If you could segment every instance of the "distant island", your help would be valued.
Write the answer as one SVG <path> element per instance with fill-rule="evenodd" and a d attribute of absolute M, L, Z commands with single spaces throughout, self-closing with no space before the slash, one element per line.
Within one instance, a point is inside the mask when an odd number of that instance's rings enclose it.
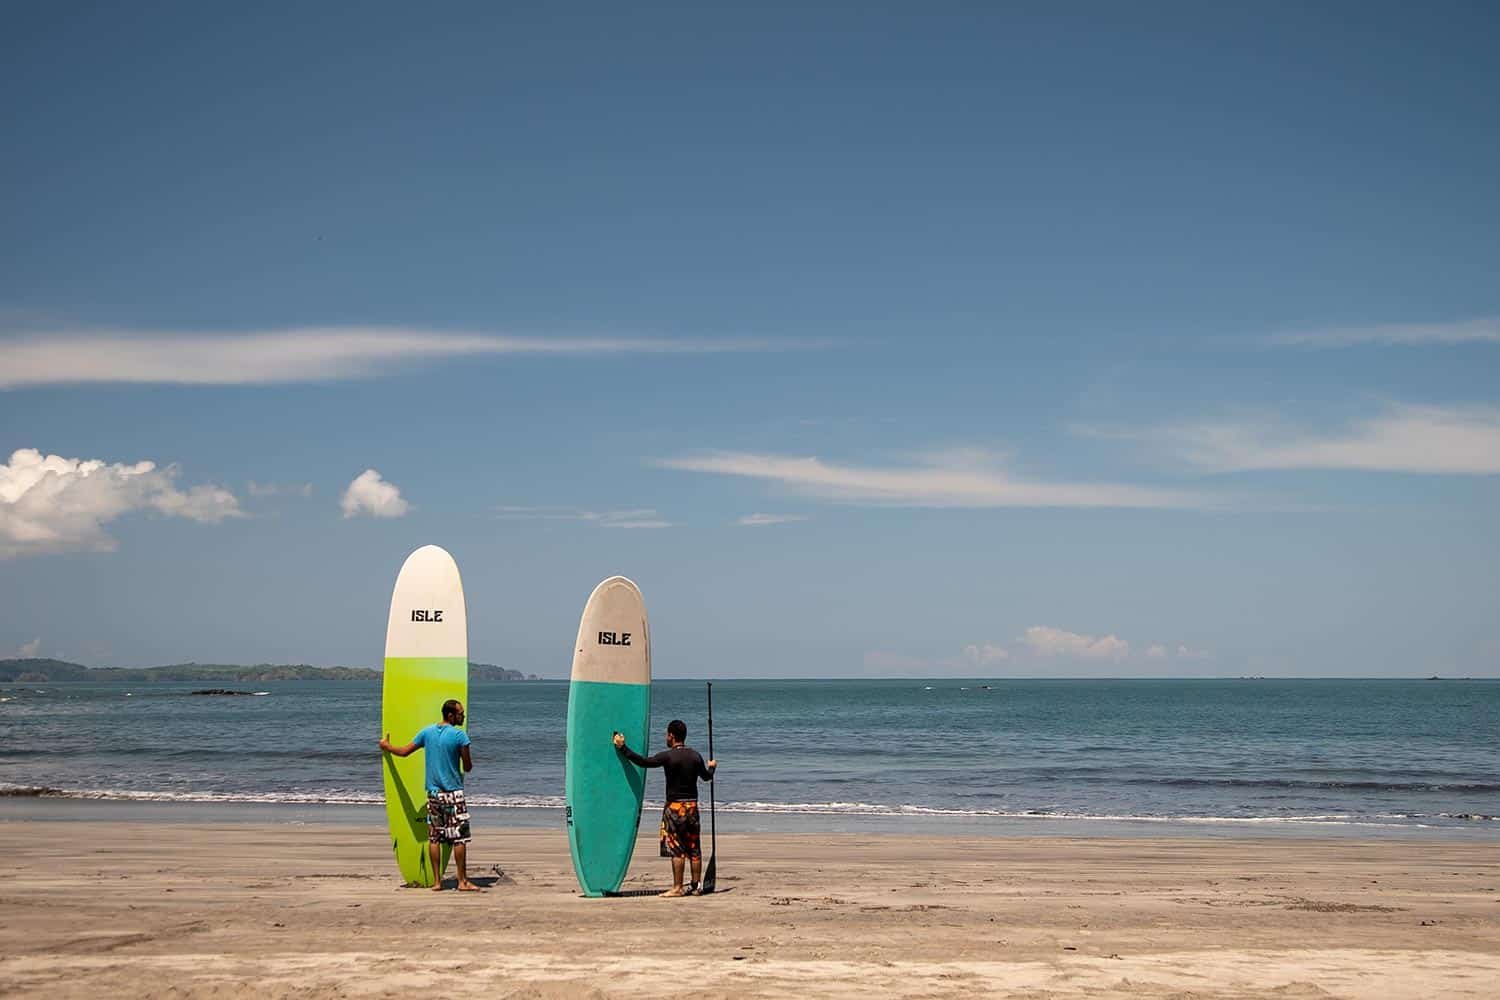
<path fill-rule="evenodd" d="M 305 664 L 285 665 L 268 664 L 244 665 L 190 663 L 142 668 L 92 668 L 77 664 L 48 658 L 0 659 L 0 682 L 51 683 L 73 681 L 107 682 L 224 681 L 249 682 L 302 680 L 368 681 L 381 679 L 381 670 L 362 667 L 319 667 Z M 493 665 L 470 661 L 469 679 L 475 681 L 516 681 L 541 680 L 537 675 Z"/>

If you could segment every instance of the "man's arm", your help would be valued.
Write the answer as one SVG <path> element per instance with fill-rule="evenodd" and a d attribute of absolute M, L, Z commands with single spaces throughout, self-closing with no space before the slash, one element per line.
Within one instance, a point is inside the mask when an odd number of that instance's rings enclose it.
<path fill-rule="evenodd" d="M 469 745 L 465 744 L 460 751 L 460 755 L 464 772 L 471 772 L 473 769 Z"/>
<path fill-rule="evenodd" d="M 700 754 L 699 759 L 699 772 L 698 776 L 700 780 L 708 781 L 712 781 L 717 765 L 716 760 L 709 760 L 705 765 Z"/>
<path fill-rule="evenodd" d="M 408 744 L 403 747 L 398 747 L 391 744 L 390 739 L 390 735 L 388 732 L 379 742 L 379 747 L 382 751 L 387 752 L 399 757 L 406 757 L 420 748 L 420 744 L 413 742 Z"/>
<path fill-rule="evenodd" d="M 613 743 L 619 753 L 636 766 L 647 768 L 660 767 L 665 764 L 665 754 L 657 754 L 650 757 L 644 757 L 630 749 L 627 745 L 622 734 L 616 732 L 613 736 Z"/>

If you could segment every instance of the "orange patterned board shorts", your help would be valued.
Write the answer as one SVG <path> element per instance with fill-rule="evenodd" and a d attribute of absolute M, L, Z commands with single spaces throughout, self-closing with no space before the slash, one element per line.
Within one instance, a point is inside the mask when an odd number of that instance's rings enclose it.
<path fill-rule="evenodd" d="M 684 857 L 690 859 L 701 859 L 700 836 L 700 821 L 697 801 L 676 801 L 666 803 L 662 813 L 660 829 L 660 856 L 665 857 Z"/>

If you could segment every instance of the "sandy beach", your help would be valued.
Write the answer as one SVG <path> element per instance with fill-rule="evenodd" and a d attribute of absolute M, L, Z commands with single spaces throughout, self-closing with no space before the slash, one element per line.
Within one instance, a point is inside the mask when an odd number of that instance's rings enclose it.
<path fill-rule="evenodd" d="M 460 997 L 630 997 L 692 992 L 733 997 L 978 996 L 1384 997 L 1495 996 L 1500 978 L 1500 855 L 1492 844 L 1314 840 L 956 838 L 883 835 L 727 835 L 718 843 L 721 894 L 672 902 L 647 896 L 593 901 L 578 897 L 561 831 L 479 829 L 470 869 L 489 890 L 468 894 L 399 888 L 380 826 L 18 820 L 0 823 L 0 994 L 23 996 L 409 996 L 429 988 Z M 661 888 L 668 876 L 651 840 L 641 839 L 627 889 Z"/>

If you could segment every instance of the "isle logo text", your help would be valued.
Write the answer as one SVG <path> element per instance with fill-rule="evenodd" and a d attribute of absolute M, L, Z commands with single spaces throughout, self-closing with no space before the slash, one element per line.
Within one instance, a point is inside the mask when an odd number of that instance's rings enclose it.
<path fill-rule="evenodd" d="M 411 611 L 411 622 L 443 622 L 443 610 L 433 610 L 415 609 Z"/>
<path fill-rule="evenodd" d="M 631 633 L 628 632 L 618 633 L 610 631 L 600 631 L 598 634 L 598 643 L 602 645 L 631 646 Z"/>

